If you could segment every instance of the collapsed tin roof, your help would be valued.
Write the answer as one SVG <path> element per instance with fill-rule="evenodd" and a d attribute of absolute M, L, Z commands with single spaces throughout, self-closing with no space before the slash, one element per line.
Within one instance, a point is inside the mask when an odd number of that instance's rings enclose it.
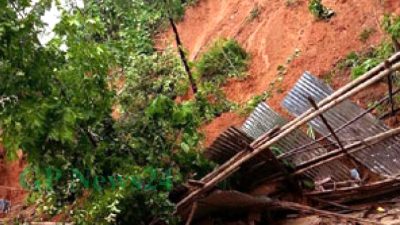
<path fill-rule="evenodd" d="M 400 171 L 400 128 L 391 129 L 370 112 L 381 104 L 393 103 L 392 99 L 400 90 L 392 90 L 392 85 L 388 85 L 388 95 L 377 102 L 366 110 L 351 102 L 349 98 L 371 85 L 389 77 L 395 76 L 397 71 L 400 67 L 400 54 L 398 53 L 362 76 L 336 91 L 306 71 L 283 101 L 282 106 L 296 118 L 288 121 L 270 108 L 266 103 L 259 104 L 240 128 L 231 127 L 221 134 L 205 152 L 206 157 L 220 165 L 217 169 L 198 181 L 196 186 L 191 186 L 186 196 L 178 203 L 176 212 L 191 220 L 195 214 L 194 205 L 213 199 L 217 184 L 226 179 L 236 172 L 242 176 L 238 179 L 248 187 L 245 191 L 253 197 L 251 190 L 261 183 L 268 185 L 281 181 L 293 185 L 305 196 L 331 201 L 335 204 L 363 199 L 388 193 L 400 189 L 399 175 Z M 306 125 L 318 135 L 311 137 L 303 131 Z M 301 183 L 305 180 L 311 181 L 312 185 L 307 187 Z M 272 191 L 264 194 L 273 198 Z M 223 199 L 219 206 L 224 208 Z M 238 200 L 238 209 L 242 203 Z M 389 112 L 394 115 L 395 111 Z M 230 201 L 229 205 L 235 204 Z"/>

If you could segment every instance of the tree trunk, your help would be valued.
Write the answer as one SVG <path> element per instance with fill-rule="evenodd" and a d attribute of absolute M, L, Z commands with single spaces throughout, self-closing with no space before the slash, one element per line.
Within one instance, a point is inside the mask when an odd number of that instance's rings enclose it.
<path fill-rule="evenodd" d="M 183 64 L 186 72 L 188 76 L 191 87 L 194 94 L 198 93 L 197 92 L 197 86 L 195 82 L 189 66 L 184 52 L 183 49 L 182 43 L 180 39 L 178 31 L 174 21 L 172 17 L 169 17 L 169 21 L 175 35 L 176 42 L 179 54 Z"/>

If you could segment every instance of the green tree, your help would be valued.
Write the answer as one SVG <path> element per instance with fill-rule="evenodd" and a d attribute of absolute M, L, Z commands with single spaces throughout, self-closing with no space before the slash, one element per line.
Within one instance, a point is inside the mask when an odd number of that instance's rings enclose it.
<path fill-rule="evenodd" d="M 1 110 L 0 115 L 1 139 L 6 148 L 9 158 L 15 158 L 17 149 L 21 149 L 29 158 L 28 181 L 43 180 L 48 166 L 65 170 L 79 169 L 85 177 L 121 175 L 139 177 L 139 183 L 147 183 L 152 178 L 145 172 L 150 168 L 155 169 L 162 178 L 171 174 L 173 183 L 178 184 L 186 179 L 199 176 L 210 168 L 209 163 L 202 158 L 198 151 L 201 135 L 196 131 L 209 109 L 208 102 L 202 98 L 179 104 L 172 100 L 187 87 L 187 82 L 179 83 L 185 72 L 174 56 L 168 53 L 161 54 L 154 51 L 151 37 L 166 20 L 163 12 L 158 9 L 157 2 L 141 0 L 137 1 L 85 0 L 83 9 L 76 7 L 64 8 L 55 1 L 42 0 L 31 5 L 31 1 L 8 1 L 0 1 L 0 72 Z M 112 187 L 106 187 L 99 193 L 91 189 L 85 203 L 82 207 L 76 206 L 73 216 L 78 224 L 125 224 L 134 220 L 141 224 L 146 224 L 157 219 L 173 222 L 171 215 L 174 206 L 167 199 L 169 190 L 162 184 L 155 184 L 155 190 L 148 191 L 124 187 L 114 191 Z M 31 200 L 46 207 L 41 207 L 43 213 L 54 214 L 62 212 L 66 205 L 74 205 L 77 199 L 82 198 L 84 185 L 70 173 L 65 179 L 56 180 L 54 190 L 39 189 L 31 194 Z M 37 36 L 45 27 L 40 17 L 54 4 L 62 13 L 61 20 L 55 28 L 55 37 L 45 45 L 41 44 Z M 111 112 L 115 106 L 120 106 L 122 115 L 118 120 L 111 118 Z M 121 88 L 112 84 L 125 79 Z"/>

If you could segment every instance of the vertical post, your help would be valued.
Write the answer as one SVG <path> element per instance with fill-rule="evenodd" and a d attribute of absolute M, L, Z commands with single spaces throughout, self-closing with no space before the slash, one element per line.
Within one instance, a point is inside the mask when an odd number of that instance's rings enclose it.
<path fill-rule="evenodd" d="M 341 150 L 349 159 L 353 165 L 353 166 L 357 167 L 357 164 L 355 159 L 349 154 L 347 152 L 334 130 L 330 125 L 325 117 L 321 114 L 319 116 L 322 121 L 329 131 L 337 143 Z M 316 110 L 320 109 L 314 99 L 310 96 L 307 97 L 309 98 L 307 98 L 311 106 Z"/>
<path fill-rule="evenodd" d="M 191 225 L 192 221 L 197 209 L 197 202 L 194 202 L 192 205 L 190 213 L 186 222 L 185 225 Z"/>
<path fill-rule="evenodd" d="M 389 100 L 391 107 L 391 116 L 394 116 L 395 112 L 394 106 L 393 93 L 393 86 L 392 77 L 392 73 L 389 73 L 387 77 L 388 92 Z M 390 65 L 389 61 L 386 60 L 384 63 L 385 68 L 390 70 L 391 65 Z"/>
<path fill-rule="evenodd" d="M 393 97 L 393 87 L 392 78 L 392 74 L 389 74 L 387 78 L 388 86 L 389 97 L 389 101 L 391 105 L 391 116 L 394 116 L 395 115 L 395 111 L 394 106 L 395 105 Z"/>
<path fill-rule="evenodd" d="M 322 121 L 329 131 L 337 143 L 339 147 L 340 147 L 342 151 L 345 151 L 344 147 L 339 138 L 334 131 L 334 130 L 330 125 L 324 116 L 322 114 L 319 116 Z M 311 106 L 316 110 L 320 109 L 319 108 L 314 99 L 310 96 L 307 98 Z"/>

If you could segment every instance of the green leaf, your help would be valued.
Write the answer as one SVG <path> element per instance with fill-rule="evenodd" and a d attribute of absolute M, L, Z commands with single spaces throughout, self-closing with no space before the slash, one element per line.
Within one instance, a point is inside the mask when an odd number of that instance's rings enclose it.
<path fill-rule="evenodd" d="M 187 153 L 191 150 L 190 149 L 189 145 L 183 142 L 182 141 L 181 146 L 182 150 Z"/>
<path fill-rule="evenodd" d="M 165 96 L 161 95 L 160 95 L 152 101 L 146 110 L 146 115 L 150 117 L 160 117 L 165 116 L 163 117 L 169 116 L 171 110 L 174 104 L 172 100 Z"/>

